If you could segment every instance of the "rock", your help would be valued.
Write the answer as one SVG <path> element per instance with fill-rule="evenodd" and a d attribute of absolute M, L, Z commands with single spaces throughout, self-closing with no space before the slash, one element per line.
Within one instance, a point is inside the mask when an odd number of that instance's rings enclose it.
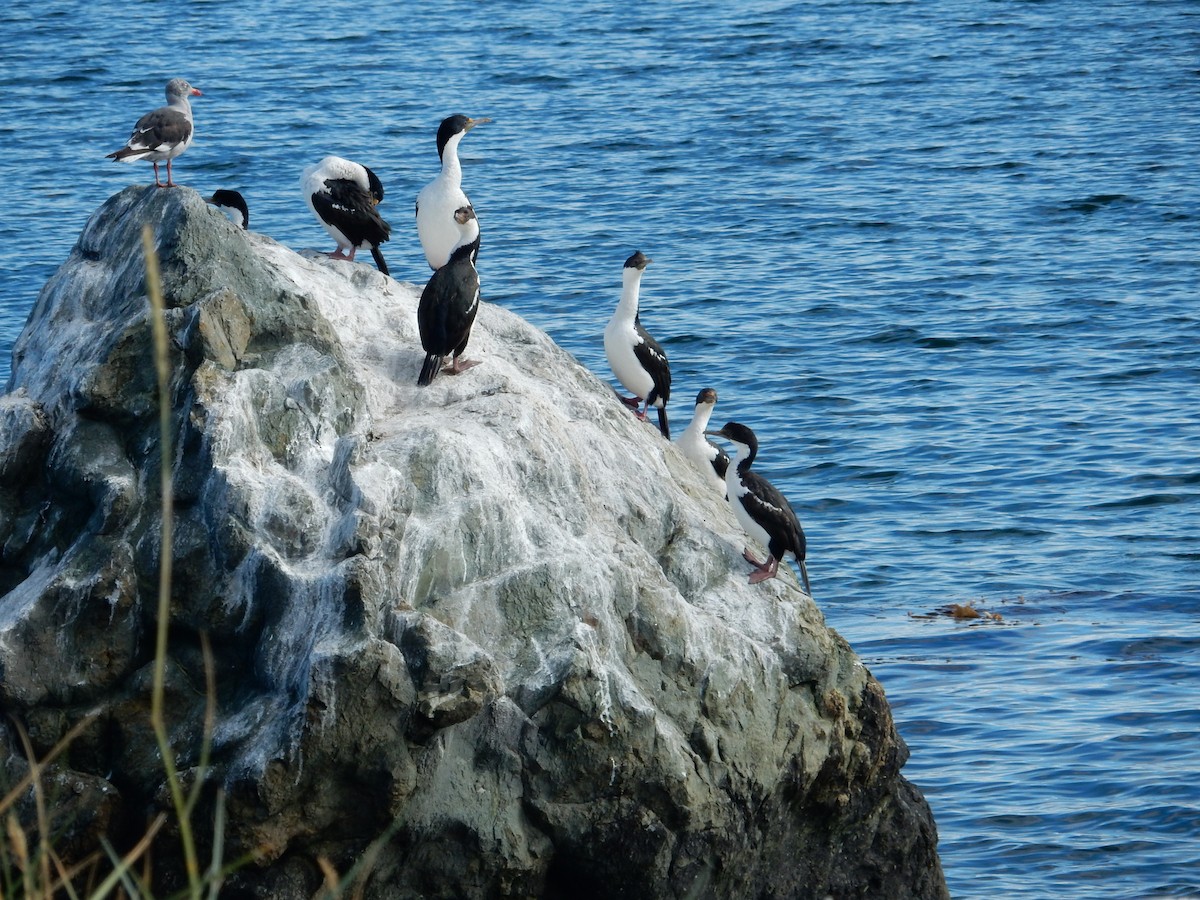
<path fill-rule="evenodd" d="M 521 318 L 484 303 L 470 345 L 482 366 L 418 389 L 417 289 L 364 266 L 294 251 L 233 226 L 191 190 L 128 187 L 93 214 L 69 259 L 46 285 L 14 350 L 13 377 L 0 408 L 0 695 L 43 752 L 85 714 L 96 717 L 63 760 L 62 776 L 113 789 L 123 813 L 96 820 L 115 846 L 128 846 L 151 813 L 169 806 L 147 712 L 161 538 L 157 403 L 140 245 L 141 225 L 150 224 L 161 259 L 170 343 L 175 524 L 167 692 L 171 742 L 185 780 L 208 784 L 193 825 L 211 843 L 215 803 L 225 803 L 227 858 L 257 853 L 226 882 L 234 896 L 311 897 L 327 864 L 344 873 L 365 859 L 365 897 L 617 896 L 640 897 L 813 896 L 946 897 L 932 818 L 921 796 L 899 773 L 907 755 L 879 686 L 791 577 L 748 586 L 738 525 L 679 451 L 629 414 L 604 384 Z M 180 887 L 178 845 L 166 834 L 154 848 L 156 890 Z M 205 730 L 205 634 L 216 690 L 210 771 L 198 769 Z M 9 766 L 20 766 L 20 748 L 8 744 Z"/>
<path fill-rule="evenodd" d="M 74 771 L 56 764 L 50 764 L 41 771 L 36 790 L 32 783 L 28 763 L 17 751 L 18 742 L 7 724 L 0 722 L 0 750 L 4 751 L 4 758 L 0 760 L 0 783 L 7 789 L 20 785 L 25 787 L 16 796 L 12 806 L 5 810 L 6 818 L 11 814 L 20 825 L 29 851 L 35 850 L 39 839 L 38 792 L 44 799 L 46 831 L 52 838 L 54 848 L 60 859 L 69 866 L 81 863 L 100 846 L 100 841 L 112 832 L 114 820 L 121 814 L 120 796 L 115 787 L 103 778 Z M 15 861 L 14 855 L 6 855 L 6 875 Z M 5 854 L 12 854 L 10 845 Z"/>
<path fill-rule="evenodd" d="M 18 488 L 34 477 L 39 461 L 47 451 L 51 436 L 48 419 L 41 407 L 32 401 L 21 391 L 0 397 L 0 487 Z"/>

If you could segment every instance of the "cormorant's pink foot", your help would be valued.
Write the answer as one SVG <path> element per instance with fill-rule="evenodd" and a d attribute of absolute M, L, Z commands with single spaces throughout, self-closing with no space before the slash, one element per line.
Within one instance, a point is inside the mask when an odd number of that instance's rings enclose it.
<path fill-rule="evenodd" d="M 757 568 L 763 568 L 768 564 L 761 560 L 760 560 L 751 552 L 749 548 L 745 548 L 743 554 L 743 558 Z"/>
<path fill-rule="evenodd" d="M 635 397 L 620 397 L 621 402 L 635 410 L 641 405 L 641 398 Z"/>
<path fill-rule="evenodd" d="M 470 368 L 479 365 L 481 361 L 456 358 L 453 363 L 443 367 L 442 372 L 448 375 L 455 375 L 460 374 Z"/>
<path fill-rule="evenodd" d="M 762 565 L 749 575 L 749 584 L 756 584 L 776 576 L 779 562 L 770 557 L 766 563 Z"/>

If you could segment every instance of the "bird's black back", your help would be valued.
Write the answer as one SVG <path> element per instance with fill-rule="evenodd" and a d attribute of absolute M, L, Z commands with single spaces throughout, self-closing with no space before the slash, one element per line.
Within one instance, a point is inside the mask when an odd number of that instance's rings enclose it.
<path fill-rule="evenodd" d="M 480 242 L 476 241 L 455 249 L 446 265 L 434 272 L 422 292 L 418 308 L 418 324 L 423 349 L 428 353 L 443 356 L 464 347 L 477 313 L 480 293 L 480 284 L 474 260 Z"/>
<path fill-rule="evenodd" d="M 314 208 L 324 221 L 336 228 L 356 247 L 365 244 L 375 247 L 390 239 L 390 226 L 379 214 L 370 194 L 354 181 L 347 179 L 327 179 L 325 183 L 327 191 L 313 194 L 312 199 Z"/>

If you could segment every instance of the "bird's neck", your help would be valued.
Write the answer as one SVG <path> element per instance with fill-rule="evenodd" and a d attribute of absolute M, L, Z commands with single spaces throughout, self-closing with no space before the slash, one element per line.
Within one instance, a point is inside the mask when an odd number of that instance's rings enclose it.
<path fill-rule="evenodd" d="M 704 433 L 708 426 L 714 407 L 708 404 L 698 404 L 695 409 L 695 413 L 691 422 L 685 430 L 685 434 L 689 436 L 697 436 L 703 438 Z"/>
<path fill-rule="evenodd" d="M 737 444 L 736 454 L 733 467 L 739 475 L 744 475 L 750 468 L 756 456 L 757 448 L 752 446 L 741 444 Z"/>
<path fill-rule="evenodd" d="M 470 243 L 458 245 L 451 254 L 447 263 L 447 266 L 460 263 L 466 261 L 474 265 L 480 242 L 479 236 L 477 235 Z"/>
<path fill-rule="evenodd" d="M 476 220 L 472 219 L 469 227 L 464 228 L 464 233 L 460 238 L 449 258 L 450 262 L 467 258 L 474 262 L 477 253 L 480 245 L 480 232 Z"/>
<path fill-rule="evenodd" d="M 628 268 L 624 271 L 622 294 L 616 312 L 617 317 L 632 319 L 637 316 L 639 305 L 640 283 L 642 274 L 640 270 Z"/>
<path fill-rule="evenodd" d="M 461 166 L 457 151 L 458 145 L 463 135 L 459 134 L 452 137 L 445 145 L 442 152 L 442 161 L 441 178 L 457 186 L 461 184 Z"/>

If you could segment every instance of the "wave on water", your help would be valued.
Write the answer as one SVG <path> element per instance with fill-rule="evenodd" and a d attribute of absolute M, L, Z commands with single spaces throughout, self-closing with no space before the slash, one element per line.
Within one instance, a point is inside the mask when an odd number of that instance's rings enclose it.
<path fill-rule="evenodd" d="M 1190 503 L 1200 500 L 1200 493 L 1152 493 L 1092 504 L 1087 508 L 1099 510 L 1134 509 L 1147 507 L 1168 506 L 1183 503 Z"/>
<path fill-rule="evenodd" d="M 1122 194 L 1096 194 L 1087 197 L 1065 201 L 1058 206 L 1061 211 L 1089 214 L 1111 206 L 1123 204 L 1130 204 L 1138 202 L 1135 198 Z"/>

